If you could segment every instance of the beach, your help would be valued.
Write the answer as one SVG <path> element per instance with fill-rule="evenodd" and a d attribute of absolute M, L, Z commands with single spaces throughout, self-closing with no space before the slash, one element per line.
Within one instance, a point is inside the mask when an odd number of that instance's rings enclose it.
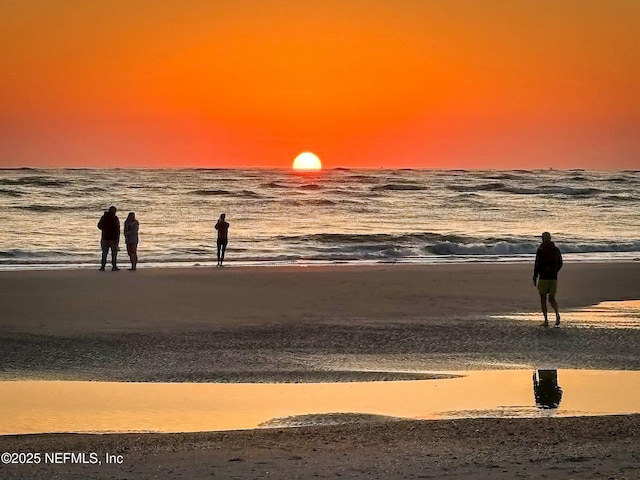
<path fill-rule="evenodd" d="M 0 298 L 4 309 L 0 329 L 1 379 L 182 382 L 311 382 L 391 380 L 420 378 L 425 372 L 517 368 L 640 369 L 640 329 L 574 328 L 569 320 L 559 329 L 541 329 L 541 315 L 518 320 L 500 316 L 539 310 L 539 298 L 531 280 L 531 264 L 483 264 L 354 266 L 171 268 L 113 272 L 94 269 L 0 272 Z M 0 466 L 1 476 L 29 478 L 149 478 L 335 478 L 339 475 L 348 478 L 517 478 L 637 478 L 640 473 L 640 450 L 637 446 L 639 416 L 551 418 L 538 419 L 473 419 L 430 421 L 395 421 L 368 419 L 351 424 L 187 434 L 37 435 L 0 437 L 1 451 L 88 451 L 118 453 L 126 462 L 115 465 L 76 465 Z M 561 272 L 558 299 L 562 312 L 606 301 L 640 299 L 639 263 L 568 263 Z"/>

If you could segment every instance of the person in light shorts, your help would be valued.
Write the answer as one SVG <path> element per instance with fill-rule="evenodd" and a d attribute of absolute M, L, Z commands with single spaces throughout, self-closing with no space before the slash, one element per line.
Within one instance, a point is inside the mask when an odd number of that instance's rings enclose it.
<path fill-rule="evenodd" d="M 547 308 L 547 298 L 555 312 L 556 319 L 555 324 L 557 328 L 560 324 L 560 317 L 558 304 L 556 298 L 558 273 L 563 265 L 562 255 L 559 249 L 551 240 L 551 236 L 549 232 L 542 233 L 542 242 L 538 249 L 537 248 L 533 277 L 533 284 L 537 286 L 541 302 L 541 307 L 544 318 L 543 327 L 549 327 Z"/>

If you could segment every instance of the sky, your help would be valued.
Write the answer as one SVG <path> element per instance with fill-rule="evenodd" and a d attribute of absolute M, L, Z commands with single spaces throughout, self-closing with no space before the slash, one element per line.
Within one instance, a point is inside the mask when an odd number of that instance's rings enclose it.
<path fill-rule="evenodd" d="M 0 0 L 0 167 L 289 167 L 298 153 L 309 150 L 321 157 L 324 167 L 373 168 L 543 168 L 640 169 L 640 0 L 207 0 Z"/>

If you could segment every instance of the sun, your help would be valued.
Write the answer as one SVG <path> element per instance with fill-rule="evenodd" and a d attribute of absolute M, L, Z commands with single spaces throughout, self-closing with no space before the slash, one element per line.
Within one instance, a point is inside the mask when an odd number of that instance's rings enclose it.
<path fill-rule="evenodd" d="M 295 170 L 304 171 L 318 171 L 322 169 L 322 164 L 318 156 L 313 153 L 309 152 L 305 152 L 300 154 L 294 159 L 292 168 Z"/>

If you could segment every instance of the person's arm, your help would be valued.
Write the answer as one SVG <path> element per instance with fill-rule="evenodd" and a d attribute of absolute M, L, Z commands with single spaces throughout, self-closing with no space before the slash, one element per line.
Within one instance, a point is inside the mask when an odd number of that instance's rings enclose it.
<path fill-rule="evenodd" d="M 536 285 L 537 283 L 537 278 L 539 274 L 539 251 L 540 250 L 536 251 L 536 256 L 534 264 L 533 280 L 533 284 Z"/>
<path fill-rule="evenodd" d="M 102 230 L 103 228 L 103 224 L 104 216 L 102 216 L 99 221 L 97 225 L 98 229 Z"/>
<path fill-rule="evenodd" d="M 560 271 L 563 266 L 563 260 L 562 255 L 559 249 L 556 246 L 557 264 L 557 271 Z"/>

